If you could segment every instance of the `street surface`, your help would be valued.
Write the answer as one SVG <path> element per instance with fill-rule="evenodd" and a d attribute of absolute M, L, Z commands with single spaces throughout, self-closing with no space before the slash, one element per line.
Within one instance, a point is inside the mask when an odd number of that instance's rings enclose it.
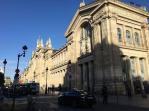
<path fill-rule="evenodd" d="M 92 108 L 74 108 L 70 106 L 59 106 L 57 103 L 57 96 L 40 96 L 38 97 L 34 97 L 35 102 L 36 102 L 34 106 L 31 107 L 34 107 L 31 111 L 149 111 L 149 109 L 145 108 L 131 106 L 125 105 L 121 105 L 114 103 L 110 103 L 106 105 L 104 105 L 100 102 Z M 17 98 L 16 100 L 16 104 L 15 111 L 28 111 L 30 110 L 27 110 L 27 102 L 26 98 Z M 5 99 L 5 101 L 4 102 L 0 104 L 0 111 L 10 111 L 11 106 L 12 102 L 12 99 Z"/>

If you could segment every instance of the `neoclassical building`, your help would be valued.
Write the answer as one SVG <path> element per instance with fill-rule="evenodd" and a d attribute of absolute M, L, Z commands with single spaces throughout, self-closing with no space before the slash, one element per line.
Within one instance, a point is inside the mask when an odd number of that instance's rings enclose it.
<path fill-rule="evenodd" d="M 66 31 L 65 36 L 67 40 L 66 44 L 58 50 L 54 50 L 52 47 L 50 38 L 47 42 L 45 48 L 41 39 L 37 41 L 37 48 L 33 52 L 29 65 L 24 72 L 20 77 L 21 81 L 28 82 L 34 81 L 40 83 L 41 89 L 45 89 L 46 80 L 47 78 L 49 88 L 53 85 L 56 87 L 58 87 L 60 83 L 63 87 L 72 88 L 84 89 L 90 92 L 94 92 L 98 93 L 100 90 L 102 85 L 104 84 L 108 86 L 109 92 L 113 92 L 117 91 L 124 94 L 129 90 L 134 94 L 139 90 L 137 89 L 144 90 L 144 81 L 149 81 L 149 29 L 148 20 L 149 14 L 145 8 L 131 3 L 132 4 L 125 3 L 120 0 L 97 0 L 89 4 L 81 3 L 78 9 Z"/>

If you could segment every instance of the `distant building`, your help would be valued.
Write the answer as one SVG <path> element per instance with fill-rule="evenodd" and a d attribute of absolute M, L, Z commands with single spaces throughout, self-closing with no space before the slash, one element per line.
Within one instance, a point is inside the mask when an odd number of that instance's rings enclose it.
<path fill-rule="evenodd" d="M 84 89 L 90 92 L 94 92 L 98 93 L 101 89 L 104 84 L 108 86 L 108 90 L 112 93 L 116 91 L 120 93 L 125 94 L 130 90 L 133 94 L 137 93 L 138 89 L 143 90 L 145 81 L 149 81 L 149 26 L 148 21 L 149 13 L 143 8 L 137 6 L 124 3 L 119 0 L 97 0 L 89 4 L 81 3 L 68 28 L 65 34 L 67 41 L 63 47 L 56 51 L 52 47 L 51 40 L 49 39 L 46 44 L 45 48 L 42 40 L 38 40 L 36 49 L 33 52 L 29 65 L 21 76 L 20 79 L 25 82 L 30 82 L 34 81 L 40 83 L 41 90 L 45 91 L 46 81 L 46 74 L 49 88 L 53 85 L 58 87 L 60 83 L 63 87 L 72 88 Z"/>
<path fill-rule="evenodd" d="M 4 73 L 3 69 L 1 68 L 0 67 L 0 72 L 3 73 Z"/>
<path fill-rule="evenodd" d="M 12 81 L 10 77 L 5 77 L 5 81 L 4 85 L 7 86 L 11 86 L 12 85 Z"/>

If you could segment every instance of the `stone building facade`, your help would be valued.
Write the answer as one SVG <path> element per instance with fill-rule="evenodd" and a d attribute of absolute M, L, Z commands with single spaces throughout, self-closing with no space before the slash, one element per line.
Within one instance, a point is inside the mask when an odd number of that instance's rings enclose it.
<path fill-rule="evenodd" d="M 55 85 L 56 87 L 60 84 L 66 87 L 83 89 L 92 92 L 99 92 L 103 84 L 108 86 L 110 92 L 117 91 L 121 93 L 126 93 L 128 89 L 133 93 L 135 93 L 139 87 L 142 89 L 144 89 L 143 81 L 149 81 L 149 28 L 148 21 L 149 13 L 145 9 L 145 8 L 125 3 L 119 0 L 97 0 L 89 4 L 81 3 L 79 8 L 73 18 L 65 34 L 67 41 L 64 47 L 58 50 L 52 50 L 51 39 L 46 43 L 46 47 L 43 46 L 42 40 L 38 40 L 36 49 L 33 53 L 28 67 L 20 77 L 22 81 L 34 81 L 39 82 L 41 87 L 44 89 L 46 81 L 46 74 L 48 79 L 48 86 Z M 140 80 L 140 85 L 136 81 Z"/>

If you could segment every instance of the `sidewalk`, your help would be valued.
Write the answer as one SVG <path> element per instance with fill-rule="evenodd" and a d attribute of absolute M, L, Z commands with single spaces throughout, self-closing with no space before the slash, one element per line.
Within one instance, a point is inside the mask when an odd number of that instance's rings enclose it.
<path fill-rule="evenodd" d="M 144 98 L 140 95 L 136 95 L 130 98 L 129 98 L 126 96 L 117 96 L 119 97 L 112 95 L 114 96 L 109 96 L 108 98 L 108 102 L 111 103 L 123 105 L 132 106 L 138 107 L 149 108 L 149 94 L 147 98 Z M 102 100 L 101 96 L 99 97 L 97 97 L 97 102 L 100 103 L 102 102 Z"/>

